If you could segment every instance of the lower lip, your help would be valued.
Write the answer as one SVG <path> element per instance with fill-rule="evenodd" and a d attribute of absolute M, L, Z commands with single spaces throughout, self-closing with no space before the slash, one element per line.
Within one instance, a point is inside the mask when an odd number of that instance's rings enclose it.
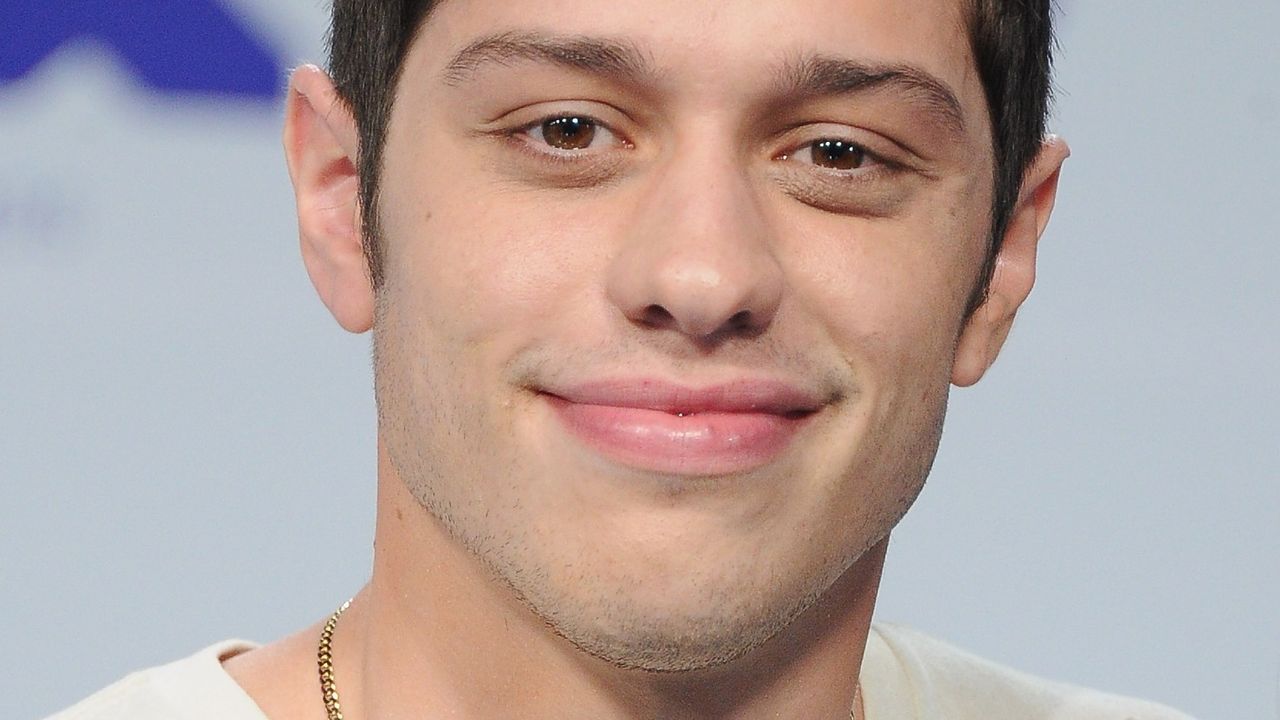
<path fill-rule="evenodd" d="M 709 412 L 680 416 L 657 410 L 575 403 L 545 394 L 562 422 L 573 435 L 608 458 L 627 466 L 657 473 L 698 476 L 719 475 L 745 472 L 769 463 L 784 451 L 807 416 L 793 417 L 767 413 L 735 412 Z"/>

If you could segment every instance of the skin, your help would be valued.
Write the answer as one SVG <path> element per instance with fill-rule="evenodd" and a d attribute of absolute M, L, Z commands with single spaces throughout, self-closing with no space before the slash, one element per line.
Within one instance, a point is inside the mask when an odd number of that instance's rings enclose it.
<path fill-rule="evenodd" d="M 969 317 L 964 311 L 983 261 L 993 178 L 990 127 L 957 2 L 849 0 L 638 2 L 450 0 L 435 11 L 409 51 L 389 130 L 380 204 L 387 282 L 375 293 L 361 254 L 354 123 L 321 70 L 303 66 L 292 78 L 284 141 L 297 196 L 304 261 L 321 298 L 344 329 L 374 332 L 379 419 L 378 512 L 373 575 L 338 627 L 335 666 L 347 718 L 848 718 L 889 534 L 920 491 L 937 447 L 949 386 L 975 384 L 994 360 L 1034 279 L 1036 245 L 1051 212 L 1066 144 L 1049 139 L 1027 177 L 998 259 L 987 302 Z M 646 472 L 608 460 L 567 436 L 538 389 L 625 374 L 703 385 L 749 376 L 779 379 L 811 389 L 824 401 L 781 455 L 747 472 L 698 477 Z M 452 54 L 496 30 L 622 39 L 649 60 L 655 75 L 626 83 L 536 60 L 484 65 L 465 82 L 449 83 L 444 72 Z M 949 129 L 900 88 L 800 98 L 778 96 L 779 64 L 814 54 L 913 67 L 939 80 L 958 100 L 963 129 Z M 324 718 L 314 660 L 315 628 L 226 661 L 226 668 L 272 718 Z M 543 119 L 587 115 L 599 121 L 591 146 L 565 153 L 545 144 Z M 814 163 L 812 143 L 835 137 L 869 150 L 860 167 L 837 172 Z"/>

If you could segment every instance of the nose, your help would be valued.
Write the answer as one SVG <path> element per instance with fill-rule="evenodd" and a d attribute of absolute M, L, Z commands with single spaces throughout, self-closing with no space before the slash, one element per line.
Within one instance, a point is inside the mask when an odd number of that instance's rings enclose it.
<path fill-rule="evenodd" d="M 633 323 L 650 329 L 676 331 L 700 343 L 761 332 L 772 322 L 783 297 L 784 275 L 775 255 L 769 224 L 747 177 L 729 160 L 685 158 L 686 162 L 672 162 L 655 176 L 640 200 L 621 249 L 612 262 L 607 284 L 610 301 Z"/>

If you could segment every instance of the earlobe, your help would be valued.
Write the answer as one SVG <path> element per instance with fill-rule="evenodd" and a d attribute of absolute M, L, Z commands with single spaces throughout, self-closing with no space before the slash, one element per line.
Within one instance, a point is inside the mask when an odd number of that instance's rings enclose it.
<path fill-rule="evenodd" d="M 363 248 L 357 163 L 358 133 L 349 109 L 340 99 L 329 77 L 318 67 L 307 65 L 297 68 L 291 77 L 284 132 L 284 147 L 296 199 L 302 255 L 308 273 L 321 299 L 342 327 L 356 333 L 367 331 L 373 324 L 374 296 Z"/>
<path fill-rule="evenodd" d="M 1035 160 L 1025 175 L 1020 195 L 1005 231 L 986 299 L 970 316 L 958 340 L 953 364 L 952 383 L 965 388 L 978 382 L 995 361 L 1012 327 L 1017 311 L 1029 295 L 1034 284 L 1038 244 L 1054 207 L 1060 170 L 1070 151 L 1064 140 L 1051 136 L 1045 139 Z"/>

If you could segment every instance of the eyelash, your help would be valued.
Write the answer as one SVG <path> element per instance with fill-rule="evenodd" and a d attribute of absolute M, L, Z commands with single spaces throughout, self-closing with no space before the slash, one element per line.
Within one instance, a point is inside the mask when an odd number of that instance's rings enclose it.
<path fill-rule="evenodd" d="M 780 162 L 793 160 L 807 152 L 811 154 L 819 144 L 829 142 L 843 143 L 850 150 L 861 155 L 861 161 L 857 168 L 843 169 L 826 167 L 811 161 L 800 161 L 800 164 L 807 165 L 825 174 L 840 177 L 862 176 L 873 172 L 895 169 L 895 164 L 870 149 L 865 145 L 850 139 L 832 135 L 809 140 L 789 151 L 776 155 L 773 160 Z"/>
<path fill-rule="evenodd" d="M 581 163 L 600 152 L 586 150 L 576 151 L 556 149 L 544 140 L 539 141 L 530 134 L 534 131 L 549 123 L 558 120 L 576 119 L 590 123 L 596 129 L 605 131 L 624 149 L 634 147 L 624 136 L 617 132 L 608 124 L 588 114 L 576 113 L 561 113 L 542 117 L 516 128 L 508 133 L 508 137 L 524 152 L 538 158 L 559 164 Z M 535 146 L 540 146 L 547 149 L 539 149 Z"/>

